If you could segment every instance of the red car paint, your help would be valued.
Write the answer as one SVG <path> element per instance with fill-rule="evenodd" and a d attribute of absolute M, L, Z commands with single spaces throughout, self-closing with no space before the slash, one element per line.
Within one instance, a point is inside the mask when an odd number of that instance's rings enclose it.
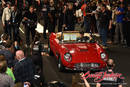
<path fill-rule="evenodd" d="M 49 38 L 50 48 L 52 51 L 54 55 L 57 59 L 60 57 L 63 65 L 68 69 L 74 70 L 75 66 L 75 64 L 86 63 L 96 63 L 100 64 L 99 67 L 94 68 L 88 67 L 90 68 L 85 67 L 88 69 L 98 69 L 100 70 L 106 67 L 106 61 L 102 60 L 100 55 L 101 53 L 105 53 L 105 52 L 102 47 L 95 42 L 93 43 L 87 43 L 89 42 L 81 43 L 60 43 L 59 39 L 56 38 L 56 33 L 51 33 L 51 34 Z M 70 53 L 72 57 L 72 61 L 71 62 L 67 62 L 64 58 L 64 54 L 67 54 L 65 53 Z M 106 56 L 105 60 L 106 60 L 109 58 Z"/>

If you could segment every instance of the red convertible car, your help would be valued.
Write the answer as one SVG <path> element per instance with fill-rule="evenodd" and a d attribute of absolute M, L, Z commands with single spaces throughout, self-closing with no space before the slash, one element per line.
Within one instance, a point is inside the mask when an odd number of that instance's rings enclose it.
<path fill-rule="evenodd" d="M 95 40 L 92 38 L 90 34 L 86 33 L 83 34 L 83 36 L 80 32 L 74 31 L 63 31 L 65 32 L 55 33 L 51 33 L 49 39 L 49 45 L 48 49 L 49 53 L 54 55 L 57 59 L 58 60 L 58 64 L 57 64 L 60 71 L 62 71 L 66 69 L 74 70 L 79 71 L 96 70 L 101 70 L 105 68 L 106 66 L 106 62 L 108 58 L 107 55 L 101 46 L 97 44 Z"/>

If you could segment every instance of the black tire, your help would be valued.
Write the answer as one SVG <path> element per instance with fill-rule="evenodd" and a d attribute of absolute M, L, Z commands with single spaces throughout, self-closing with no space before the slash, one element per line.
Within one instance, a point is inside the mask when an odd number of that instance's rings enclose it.
<path fill-rule="evenodd" d="M 57 66 L 58 66 L 59 71 L 61 72 L 65 71 L 65 69 L 64 65 L 63 65 L 60 57 L 59 57 Z"/>

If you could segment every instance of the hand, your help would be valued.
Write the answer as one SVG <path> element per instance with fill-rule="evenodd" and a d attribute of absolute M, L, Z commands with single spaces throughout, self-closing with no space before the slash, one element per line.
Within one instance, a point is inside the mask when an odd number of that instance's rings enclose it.
<path fill-rule="evenodd" d="M 86 79 L 83 72 L 81 73 L 80 74 L 80 75 L 83 80 Z"/>
<path fill-rule="evenodd" d="M 84 75 L 83 71 L 81 74 L 80 74 L 83 80 L 84 80 L 85 86 L 86 87 L 90 87 L 90 86 Z"/>
<path fill-rule="evenodd" d="M 24 16 L 24 20 L 27 20 L 29 18 L 25 17 Z"/>
<path fill-rule="evenodd" d="M 3 27 L 5 27 L 5 24 L 3 24 Z"/>
<path fill-rule="evenodd" d="M 74 2 L 75 6 L 79 6 L 78 5 L 77 1 L 75 4 Z"/>
<path fill-rule="evenodd" d="M 63 24 L 64 29 L 66 26 L 66 24 Z"/>
<path fill-rule="evenodd" d="M 116 14 L 119 15 L 122 13 L 120 11 L 116 11 Z"/>
<path fill-rule="evenodd" d="M 109 25 L 109 30 L 113 28 L 111 27 L 113 26 Z"/>

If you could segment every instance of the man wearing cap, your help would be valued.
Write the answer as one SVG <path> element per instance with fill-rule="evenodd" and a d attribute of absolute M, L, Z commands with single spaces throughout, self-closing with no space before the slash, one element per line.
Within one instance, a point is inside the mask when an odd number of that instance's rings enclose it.
<path fill-rule="evenodd" d="M 10 21 L 11 17 L 11 2 L 7 2 L 7 6 L 8 7 L 4 8 L 2 16 L 2 25 L 3 23 L 4 33 L 5 33 L 9 35 L 11 38 L 11 27 L 10 29 L 11 23 Z"/>

